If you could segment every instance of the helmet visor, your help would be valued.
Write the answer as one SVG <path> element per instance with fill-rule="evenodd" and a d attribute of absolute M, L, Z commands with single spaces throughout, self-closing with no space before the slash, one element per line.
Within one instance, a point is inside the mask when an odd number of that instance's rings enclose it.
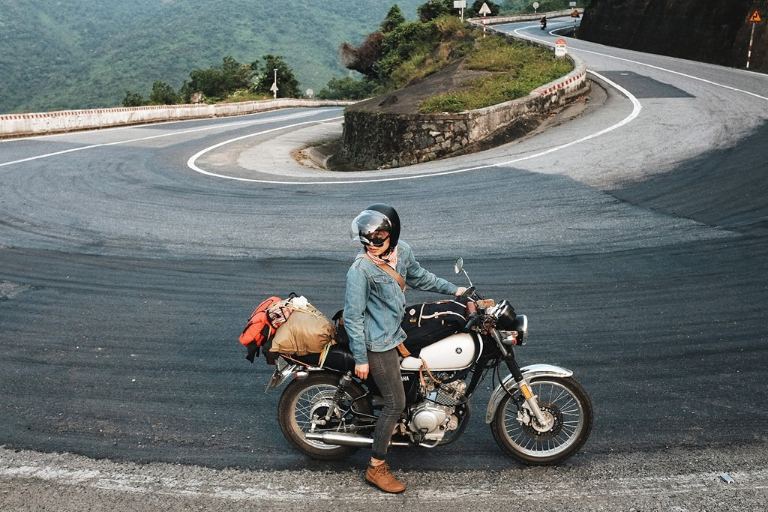
<path fill-rule="evenodd" d="M 353 241 L 359 241 L 366 245 L 371 245 L 377 247 L 381 247 L 389 237 L 392 230 L 390 219 L 380 212 L 372 210 L 366 210 L 362 212 L 353 220 L 350 231 L 350 236 Z"/>

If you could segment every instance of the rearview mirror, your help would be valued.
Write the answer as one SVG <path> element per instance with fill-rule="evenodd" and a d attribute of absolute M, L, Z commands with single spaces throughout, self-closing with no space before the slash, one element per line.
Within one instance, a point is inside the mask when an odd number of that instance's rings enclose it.
<path fill-rule="evenodd" d="M 463 259 L 464 258 L 460 257 L 456 260 L 455 265 L 455 273 L 458 274 L 462 271 L 463 267 Z"/>

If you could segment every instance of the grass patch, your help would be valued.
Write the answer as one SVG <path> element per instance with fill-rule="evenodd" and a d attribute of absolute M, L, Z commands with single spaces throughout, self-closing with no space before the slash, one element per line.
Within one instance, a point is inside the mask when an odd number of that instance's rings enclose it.
<path fill-rule="evenodd" d="M 220 102 L 227 103 L 241 102 L 256 101 L 260 101 L 274 98 L 270 95 L 266 95 L 261 93 L 254 93 L 250 91 L 246 90 L 238 90 Z"/>
<path fill-rule="evenodd" d="M 521 43 L 510 43 L 500 35 L 481 39 L 467 56 L 466 66 L 470 69 L 493 72 L 490 76 L 472 81 L 466 90 L 454 93 L 444 93 L 428 99 L 421 103 L 419 112 L 425 114 L 446 112 L 451 113 L 477 109 L 513 100 L 525 96 L 538 87 L 572 72 L 573 66 L 569 60 L 555 58 L 553 53 L 546 49 Z"/>

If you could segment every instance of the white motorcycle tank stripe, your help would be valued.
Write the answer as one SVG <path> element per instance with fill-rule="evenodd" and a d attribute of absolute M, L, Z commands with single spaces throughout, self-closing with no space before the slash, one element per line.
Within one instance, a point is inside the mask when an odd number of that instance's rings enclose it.
<path fill-rule="evenodd" d="M 475 358 L 475 345 L 471 335 L 464 333 L 458 333 L 450 336 L 428 346 L 421 350 L 420 354 L 421 358 L 425 361 L 430 371 L 443 371 L 463 369 L 471 365 Z M 401 364 L 401 370 L 418 370 L 422 365 L 421 359 L 413 357 L 406 357 Z"/>

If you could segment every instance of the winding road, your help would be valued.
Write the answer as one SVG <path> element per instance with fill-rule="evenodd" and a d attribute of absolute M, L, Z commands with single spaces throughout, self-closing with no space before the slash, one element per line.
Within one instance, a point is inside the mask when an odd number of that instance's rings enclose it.
<path fill-rule="evenodd" d="M 370 202 L 394 204 L 404 224 L 403 233 L 423 265 L 439 275 L 463 283 L 451 270 L 459 254 L 481 294 L 510 300 L 531 321 L 529 344 L 517 352 L 521 363 L 547 362 L 568 367 L 593 396 L 596 426 L 583 452 L 557 470 L 525 469 L 501 454 L 482 418 L 492 381 L 474 398 L 475 413 L 464 439 L 440 450 L 393 449 L 390 465 L 404 473 L 412 488 L 393 503 L 448 504 L 448 499 L 504 509 L 510 496 L 536 500 L 542 488 L 516 491 L 508 483 L 528 474 L 551 487 L 550 499 L 536 507 L 566 510 L 574 495 L 596 508 L 602 504 L 635 505 L 672 485 L 684 498 L 662 493 L 667 505 L 729 493 L 748 505 L 767 502 L 768 396 L 768 162 L 768 75 L 607 47 L 567 38 L 569 51 L 585 60 L 593 84 L 590 97 L 550 119 L 543 129 L 516 142 L 482 153 L 405 168 L 343 174 L 303 167 L 290 157 L 291 150 L 341 134 L 342 109 L 294 109 L 226 119 L 202 120 L 0 141 L 0 451 L 0 505 L 23 510 L 28 499 L 74 511 L 81 491 L 97 508 L 120 502 L 183 510 L 192 494 L 210 506 L 245 507 L 257 499 L 280 508 L 291 498 L 248 490 L 262 482 L 308 501 L 337 499 L 343 510 L 356 510 L 357 498 L 383 510 L 393 504 L 360 483 L 367 452 L 341 463 L 318 464 L 295 453 L 280 434 L 276 418 L 277 392 L 263 393 L 272 369 L 259 360 L 251 366 L 236 339 L 254 305 L 267 296 L 299 292 L 329 316 L 342 307 L 345 272 L 357 248 L 348 238 L 349 221 Z M 611 469 L 627 479 L 664 472 L 670 481 L 632 480 L 636 492 L 610 496 L 587 482 L 625 490 L 627 485 L 609 477 Z M 498 28 L 552 44 L 558 36 L 526 23 Z M 717 481 L 718 472 L 744 473 L 731 485 Z M 435 297 L 409 291 L 412 303 Z M 227 470 L 244 478 L 242 485 L 227 478 Z M 573 21 L 550 20 L 550 30 Z M 160 472 L 137 482 L 140 471 Z M 351 486 L 353 498 L 343 497 L 343 486 Z M 198 483 L 221 479 L 217 488 Z M 558 470 L 568 484 L 558 488 Z"/>

